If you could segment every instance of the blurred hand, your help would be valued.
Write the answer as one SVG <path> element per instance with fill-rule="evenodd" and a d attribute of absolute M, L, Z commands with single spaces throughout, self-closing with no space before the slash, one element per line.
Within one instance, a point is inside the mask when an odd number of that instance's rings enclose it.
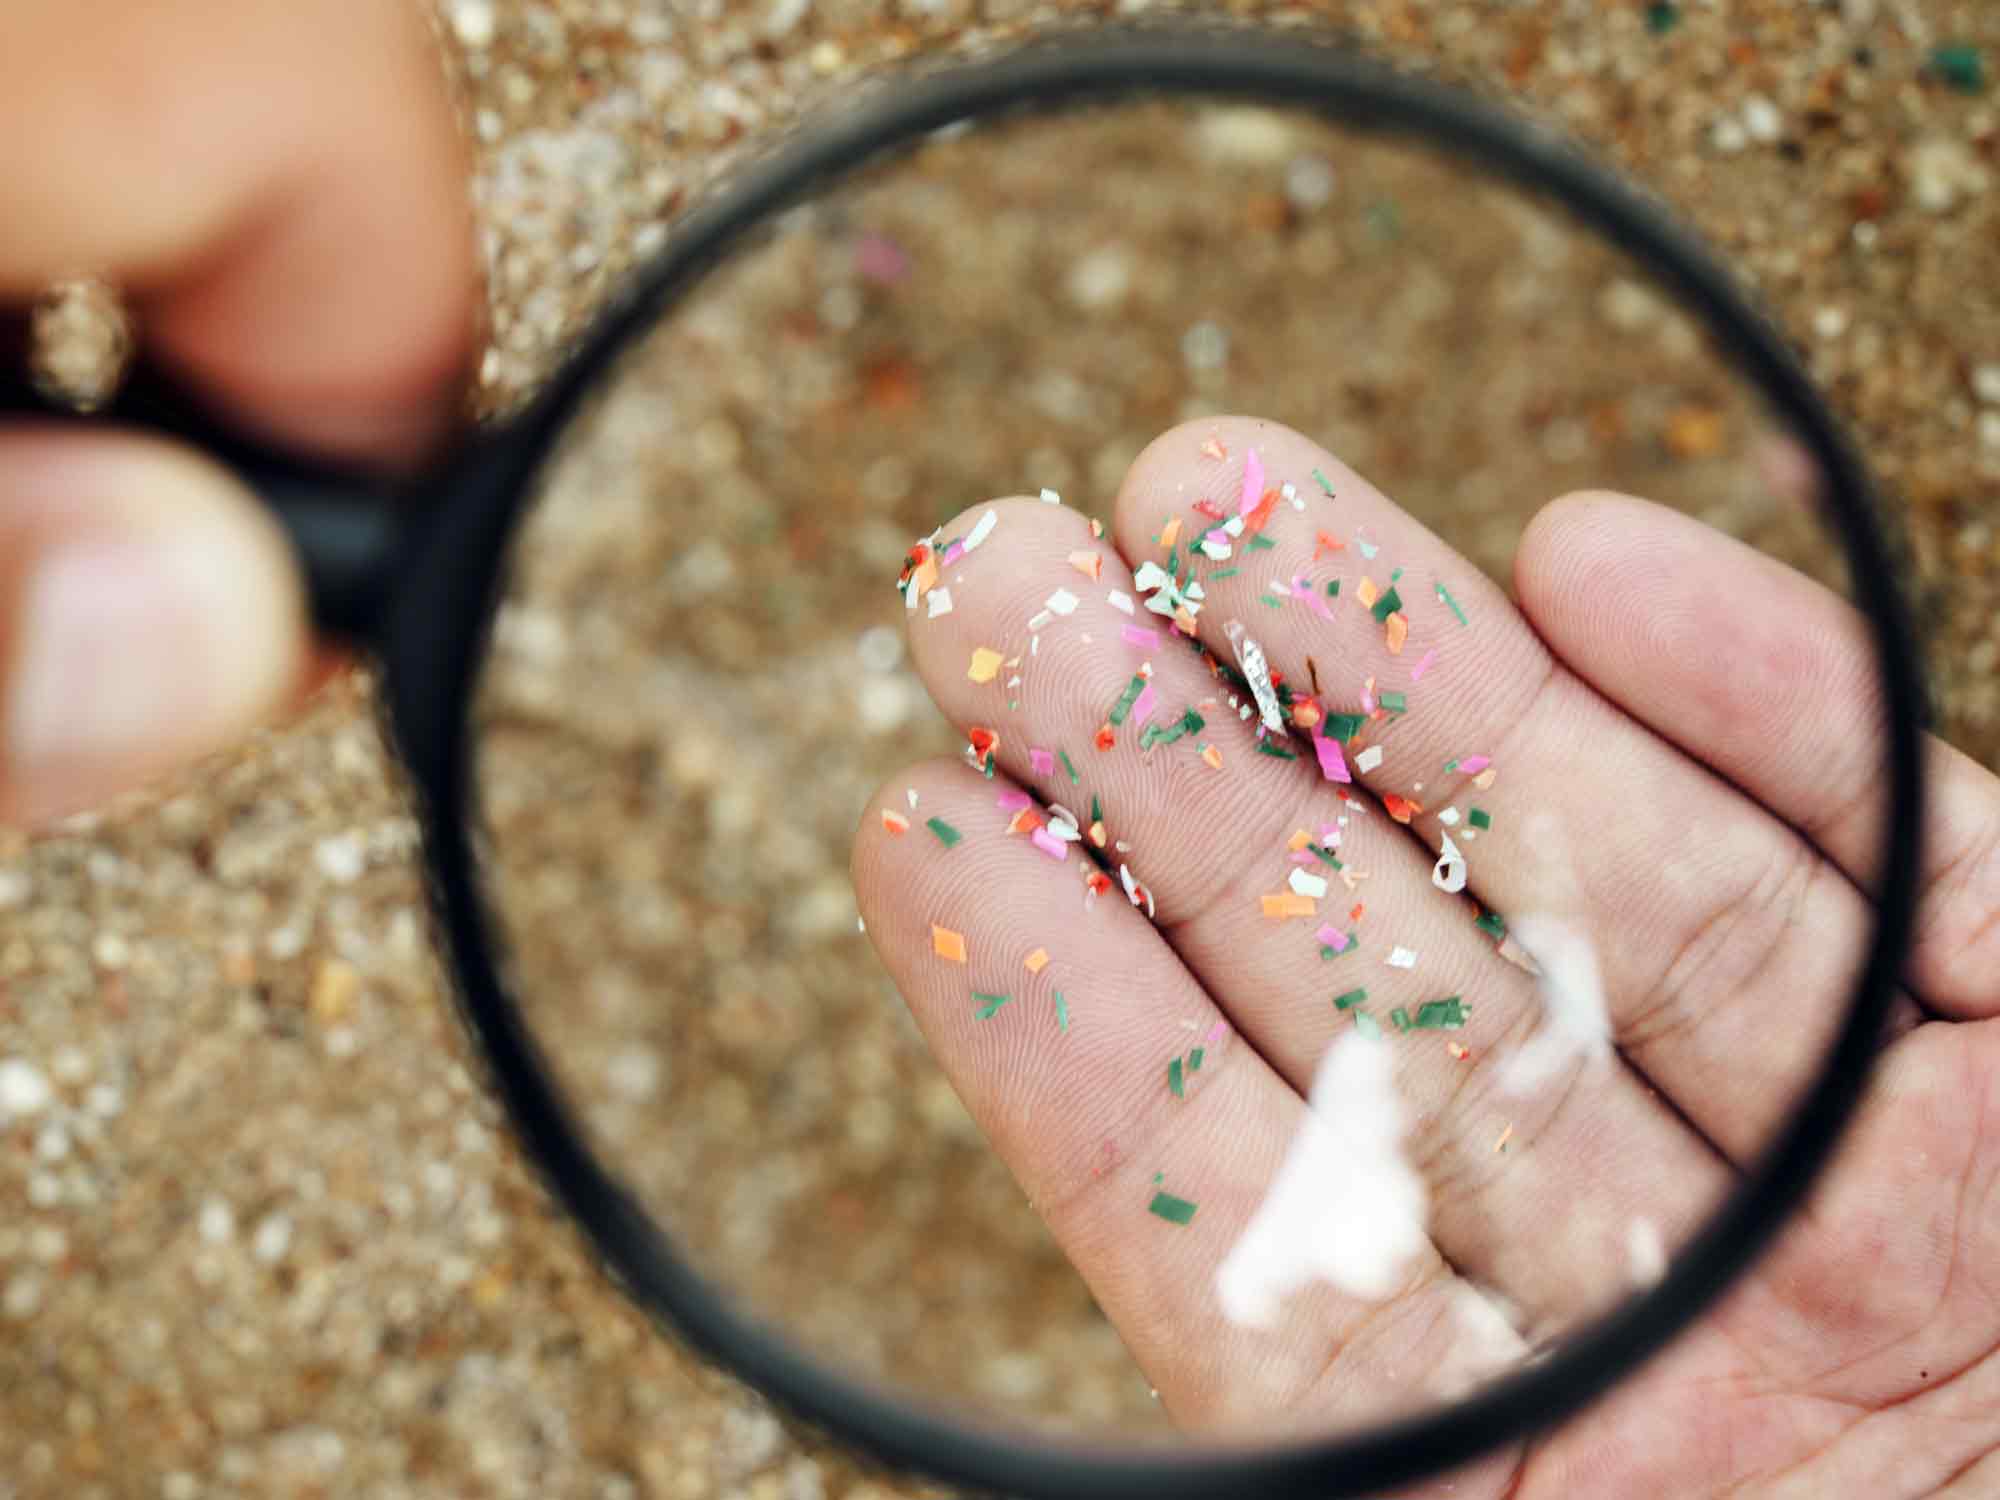
<path fill-rule="evenodd" d="M 409 466 L 436 444 L 456 418 L 474 338 L 477 279 L 463 156 L 438 56 L 410 0 L 107 0 L 85 5 L 13 0 L 0 13 L 0 320 L 62 277 L 94 273 L 128 292 L 142 346 L 255 432 L 335 458 Z M 297 691 L 310 649 L 301 588 L 285 542 L 252 497 L 196 454 L 139 434 L 0 423 L 0 823 L 33 823 L 81 808 L 243 734 Z"/>
<path fill-rule="evenodd" d="M 1184 1427 L 1320 1426 L 1421 1401 L 1462 1359 L 1470 1281 L 1505 1294 L 1532 1330 L 1557 1328 L 1623 1290 L 1625 1225 L 1647 1220 L 1672 1247 L 1700 1224 L 1818 1066 L 1872 925 L 1868 897 L 1885 813 L 1873 654 L 1858 616 L 1815 584 L 1676 513 L 1617 495 L 1572 496 L 1548 507 L 1524 536 L 1516 567 L 1520 606 L 1329 455 L 1282 427 L 1233 418 L 1170 431 L 1137 460 L 1101 542 L 1072 510 L 1001 500 L 991 538 L 944 569 L 951 612 L 908 614 L 914 660 L 947 717 L 999 732 L 993 781 L 958 761 L 920 764 L 883 786 L 857 838 L 854 875 L 867 928 L 951 1079 Z M 1811 1208 L 1717 1312 L 1578 1422 L 1454 1478 L 1453 1497 L 1996 1495 L 2000 1474 L 2000 780 L 1935 740 L 1927 746 L 1932 792 L 1917 943 L 1863 1112 Z M 1361 1301 L 1320 1285 L 1289 1300 L 1273 1330 L 1246 1330 L 1221 1315 L 1214 1276 L 1298 1131 L 1317 1059 L 1352 1023 L 1331 997 L 1365 984 L 1374 1016 L 1456 992 L 1475 1004 L 1461 1059 L 1436 1034 L 1386 1035 L 1413 1127 L 1406 1151 L 1429 1188 L 1429 1237 L 1385 1300 Z M 1113 607 L 1178 517 L 1182 545 L 1208 527 L 1197 501 L 1234 513 L 1252 447 L 1273 484 L 1294 481 L 1306 513 L 1280 503 L 1239 576 L 1211 578 L 1196 626 L 1210 652 L 1231 661 L 1225 623 L 1244 621 L 1285 681 L 1336 713 L 1355 709 L 1364 678 L 1408 694 L 1408 713 L 1365 734 L 1383 746 L 1338 850 L 1355 889 L 1335 879 L 1312 919 L 1271 923 L 1258 898 L 1286 886 L 1288 835 L 1335 825 L 1348 808 L 1299 738 L 1296 761 L 1261 755 L 1203 661 L 1174 641 L 1160 616 Z M 1432 888 L 1444 808 L 1490 813 L 1468 854 L 1472 897 L 1495 912 L 1559 914 L 1596 940 L 1618 1059 L 1508 1098 L 1495 1075 L 1541 1018 L 1532 976 L 1498 957 L 1467 901 Z M 1104 822 L 1110 887 L 1086 910 L 1080 856 L 1059 863 L 1017 833 L 997 795 L 1015 789 Z M 1142 659 L 1152 660 L 1155 726 L 1206 702 L 1199 731 L 1142 753 L 1133 720 L 1097 750 L 1099 728 Z M 1400 655 L 1355 589 L 1397 568 L 1411 634 Z M 1343 596 L 1260 605 L 1264 580 L 1328 576 L 1331 543 Z M 1028 620 L 1058 588 L 1079 599 L 1029 654 Z M 1320 920 L 1358 934 L 1360 954 L 1323 962 L 1311 933 Z M 1200 1206 L 1185 1226 L 1147 1213 L 1159 1169 L 1170 1192 Z M 1207 1036 L 1210 1061 L 1175 1098 L 1164 1067 Z M 1155 909 L 1149 922 L 1117 880 L 1120 840 Z M 1503 1362 L 1524 1352 L 1520 1333 L 1493 1319 L 1484 1356 Z M 1448 761 L 1490 755 L 1496 779 L 1480 790 Z M 1418 951 L 1415 970 L 1384 966 L 1391 944 Z M 925 827 L 934 816 L 962 837 L 949 847 Z M 962 538 L 989 506 L 943 529 Z"/>

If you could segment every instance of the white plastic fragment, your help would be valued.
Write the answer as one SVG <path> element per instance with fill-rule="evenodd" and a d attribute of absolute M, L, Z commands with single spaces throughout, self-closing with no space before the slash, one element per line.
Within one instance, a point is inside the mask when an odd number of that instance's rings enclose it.
<path fill-rule="evenodd" d="M 1503 1091 L 1519 1095 L 1532 1091 L 1574 1062 L 1608 1061 L 1611 1055 L 1610 1022 L 1594 948 L 1587 936 L 1560 919 L 1532 914 L 1510 920 L 1508 937 L 1526 951 L 1539 970 L 1538 985 L 1545 1013 L 1543 1025 L 1530 1040 L 1501 1063 L 1499 1081 Z"/>
<path fill-rule="evenodd" d="M 989 537 L 997 524 L 997 510 L 990 509 L 982 515 L 965 539 L 963 545 L 964 550 L 968 552 L 981 546 Z"/>
<path fill-rule="evenodd" d="M 1044 601 L 1046 607 L 1058 616 L 1068 616 L 1074 612 L 1079 602 L 1077 596 L 1066 589 L 1059 588 Z"/>
<path fill-rule="evenodd" d="M 1129 616 L 1135 614 L 1135 605 L 1131 596 L 1123 591 L 1114 589 L 1108 593 L 1107 600 L 1114 607 Z"/>
<path fill-rule="evenodd" d="M 1062 503 L 1059 493 L 1051 488 L 1043 487 L 1039 493 L 1039 498 L 1044 504 L 1058 505 Z"/>
<path fill-rule="evenodd" d="M 949 588 L 937 587 L 930 590 L 925 596 L 928 602 L 928 617 L 933 619 L 952 613 L 953 603 Z"/>
<path fill-rule="evenodd" d="M 1328 881 L 1302 867 L 1297 867 L 1291 871 L 1288 881 L 1290 888 L 1294 893 L 1314 899 L 1321 899 L 1327 894 Z"/>
<path fill-rule="evenodd" d="M 1397 944 L 1393 949 L 1386 962 L 1389 967 L 1404 969 L 1414 969 L 1417 959 L 1417 952 Z"/>
<path fill-rule="evenodd" d="M 1355 759 L 1355 767 L 1363 773 L 1373 772 L 1382 764 L 1384 752 L 1381 746 L 1369 746 L 1358 754 Z"/>
<path fill-rule="evenodd" d="M 1255 699 L 1261 721 L 1266 729 L 1274 735 L 1284 735 L 1286 727 L 1271 677 L 1268 662 L 1261 647 L 1239 621 L 1232 620 L 1225 623 L 1224 632 L 1231 644 L 1238 663 Z"/>
<path fill-rule="evenodd" d="M 1456 827 L 1460 820 L 1460 815 L 1456 807 L 1447 807 L 1438 814 L 1439 822 L 1447 827 Z"/>
<path fill-rule="evenodd" d="M 1447 833 L 1443 838 L 1442 850 L 1432 872 L 1432 881 L 1437 888 L 1448 894 L 1456 894 L 1464 890 L 1467 884 L 1468 872 L 1466 857 Z"/>
<path fill-rule="evenodd" d="M 1239 1326 L 1272 1327 L 1285 1298 L 1318 1278 L 1355 1297 L 1377 1300 L 1393 1295 L 1426 1242 L 1427 1195 L 1422 1178 L 1404 1157 L 1405 1110 L 1395 1086 L 1392 1050 L 1352 1031 L 1329 1047 L 1319 1066 L 1306 1116 L 1264 1199 L 1217 1270 L 1217 1293 L 1224 1315 Z"/>

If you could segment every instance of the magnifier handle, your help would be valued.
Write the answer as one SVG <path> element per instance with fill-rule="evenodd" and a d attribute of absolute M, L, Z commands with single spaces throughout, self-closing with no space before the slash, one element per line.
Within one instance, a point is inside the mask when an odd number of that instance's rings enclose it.
<path fill-rule="evenodd" d="M 28 381 L 0 371 L 0 414 L 135 427 L 183 441 L 229 470 L 266 504 L 291 539 L 305 575 L 311 616 L 322 632 L 349 645 L 367 647 L 375 642 L 410 507 L 404 487 L 380 474 L 292 453 L 237 432 L 155 366 L 138 361 L 112 403 L 83 414 L 47 401 Z"/>

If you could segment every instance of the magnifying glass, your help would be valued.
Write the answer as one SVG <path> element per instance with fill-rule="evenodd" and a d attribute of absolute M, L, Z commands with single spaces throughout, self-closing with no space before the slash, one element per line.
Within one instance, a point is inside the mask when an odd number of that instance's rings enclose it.
<path fill-rule="evenodd" d="M 188 436 L 250 479 L 298 543 L 319 624 L 379 659 L 390 731 L 420 796 L 435 908 L 465 1008 L 522 1141 L 629 1295 L 787 1408 L 901 1467 L 1020 1495 L 1358 1495 L 1445 1470 L 1577 1412 L 1709 1309 L 1799 1204 L 1857 1100 L 1909 937 L 1919 815 L 1920 676 L 1866 474 L 1815 389 L 1723 270 L 1650 204 L 1538 127 L 1300 32 L 1175 26 L 1084 31 L 880 83 L 852 109 L 799 132 L 696 209 L 538 397 L 404 494 L 249 444 L 143 367 L 103 414 Z M 1648 935 L 1588 926 L 1589 820 L 1559 817 L 1561 772 L 1510 763 L 1504 729 L 1544 710 L 1504 645 L 1532 654 L 1504 592 L 1524 503 L 1590 485 L 1673 503 L 1844 590 L 1872 621 L 1891 811 L 1873 931 L 1828 958 L 1828 986 L 1783 1017 L 1703 1037 L 1663 1024 L 1614 1055 L 1603 1009 L 1646 963 Z M 1736 826 L 1694 819 L 1641 875 L 1695 881 Z M 1756 1098 L 1756 1129 L 1717 1148 L 1703 1112 L 1719 1094 Z"/>

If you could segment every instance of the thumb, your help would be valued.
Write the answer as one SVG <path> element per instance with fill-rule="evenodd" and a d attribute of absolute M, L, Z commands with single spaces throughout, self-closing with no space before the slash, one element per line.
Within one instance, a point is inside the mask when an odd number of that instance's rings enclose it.
<path fill-rule="evenodd" d="M 148 437 L 25 425 L 0 429 L 0 824 L 37 824 L 92 805 L 144 778 L 229 743 L 287 701 L 306 659 L 308 632 L 302 589 L 284 536 L 254 498 L 224 472 L 188 451 Z"/>

